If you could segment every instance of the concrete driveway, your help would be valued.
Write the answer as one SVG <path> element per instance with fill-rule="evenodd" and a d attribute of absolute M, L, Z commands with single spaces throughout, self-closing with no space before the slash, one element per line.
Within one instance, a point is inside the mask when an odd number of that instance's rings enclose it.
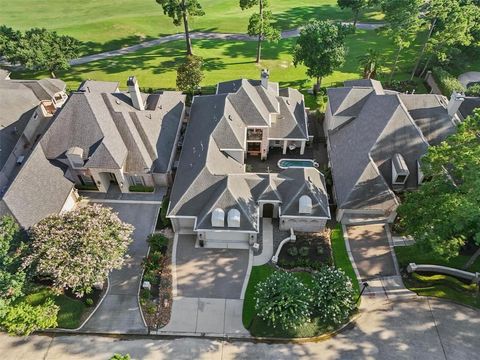
<path fill-rule="evenodd" d="M 121 269 L 113 271 L 109 276 L 110 286 L 106 296 L 100 306 L 83 327 L 82 331 L 118 333 L 145 333 L 146 329 L 138 305 L 138 293 L 141 280 L 142 267 L 141 263 L 148 250 L 148 245 L 146 241 L 147 236 L 153 232 L 159 211 L 160 204 L 125 203 L 103 203 L 104 206 L 109 206 L 117 212 L 122 221 L 132 224 L 135 228 L 133 235 L 133 240 L 128 251 L 129 258 Z"/>
<path fill-rule="evenodd" d="M 378 277 L 386 277 L 398 275 L 395 266 L 386 230 L 383 224 L 371 224 L 373 225 L 347 226 L 347 232 L 348 240 L 352 254 L 360 276 L 362 280 L 366 280 Z"/>
<path fill-rule="evenodd" d="M 178 241 L 176 251 L 176 266 L 177 296 L 184 297 L 207 298 L 240 299 L 243 284 L 247 271 L 249 260 L 249 250 L 227 249 L 215 249 L 195 248 L 195 236 L 189 235 L 178 235 Z"/>

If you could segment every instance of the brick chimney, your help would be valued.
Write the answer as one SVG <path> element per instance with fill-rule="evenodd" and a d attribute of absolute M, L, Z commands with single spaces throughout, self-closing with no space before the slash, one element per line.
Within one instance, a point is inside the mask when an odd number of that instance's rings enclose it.
<path fill-rule="evenodd" d="M 262 69 L 261 72 L 261 82 L 262 86 L 266 89 L 268 89 L 269 75 L 269 70 L 267 69 Z"/>
<path fill-rule="evenodd" d="M 465 95 L 462 94 L 455 91 L 454 91 L 451 96 L 451 97 L 447 106 L 448 115 L 451 117 L 454 117 L 465 98 Z"/>
<path fill-rule="evenodd" d="M 139 89 L 138 82 L 135 76 L 130 76 L 127 81 L 128 90 L 130 95 L 133 107 L 134 107 L 138 110 L 145 110 L 145 109 L 141 94 Z"/>

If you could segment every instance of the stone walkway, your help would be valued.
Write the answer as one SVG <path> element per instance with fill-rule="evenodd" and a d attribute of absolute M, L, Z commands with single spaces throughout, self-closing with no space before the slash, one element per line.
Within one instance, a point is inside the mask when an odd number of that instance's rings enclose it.
<path fill-rule="evenodd" d="M 273 227 L 271 218 L 263 218 L 262 221 L 262 251 L 260 254 L 253 257 L 253 266 L 258 266 L 263 265 L 267 263 L 271 260 L 274 251 L 273 247 Z"/>
<path fill-rule="evenodd" d="M 123 55 L 139 51 L 140 50 L 157 46 L 165 43 L 184 39 L 184 33 L 180 33 L 178 34 L 173 34 L 119 49 L 78 58 L 70 61 L 70 66 L 78 65 Z M 235 41 L 257 41 L 257 37 L 252 37 L 246 34 L 232 33 L 200 32 L 191 32 L 191 39 L 197 40 L 204 39 L 218 40 Z M 383 26 L 383 23 L 357 23 L 357 29 L 373 30 Z M 285 39 L 299 36 L 300 28 L 281 32 L 281 37 Z M 347 22 L 343 22 L 344 25 L 352 24 Z"/>

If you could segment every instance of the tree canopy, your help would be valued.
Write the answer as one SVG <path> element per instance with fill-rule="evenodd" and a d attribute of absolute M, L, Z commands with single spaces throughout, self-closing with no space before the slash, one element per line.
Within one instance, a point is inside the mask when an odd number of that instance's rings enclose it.
<path fill-rule="evenodd" d="M 189 19 L 197 16 L 201 16 L 206 15 L 199 1 L 197 0 L 156 0 L 157 3 L 162 6 L 164 13 L 171 18 L 174 25 L 179 26 L 184 25 L 184 29 L 186 41 L 187 51 L 187 55 L 192 55 L 193 53 L 190 36 L 189 25 Z"/>
<path fill-rule="evenodd" d="M 186 57 L 185 62 L 181 64 L 177 70 L 176 86 L 179 90 L 187 92 L 192 94 L 198 89 L 203 78 L 202 66 L 203 62 L 202 58 L 198 56 L 191 55 Z"/>
<path fill-rule="evenodd" d="M 247 31 L 249 36 L 258 36 L 257 51 L 256 62 L 259 63 L 261 58 L 261 44 L 264 40 L 277 42 L 281 37 L 280 31 L 275 28 L 273 24 L 274 22 L 272 13 L 268 10 L 269 4 L 267 0 L 240 0 L 240 8 L 243 10 L 251 8 L 258 5 L 259 7 L 259 12 L 252 14 L 249 20 L 248 30 Z"/>
<path fill-rule="evenodd" d="M 337 0 L 337 2 L 338 6 L 342 9 L 348 8 L 352 10 L 354 17 L 354 24 L 352 25 L 356 26 L 360 12 L 363 9 L 369 5 L 369 1 L 367 0 Z"/>
<path fill-rule="evenodd" d="M 54 31 L 50 31 L 43 28 L 33 28 L 23 33 L 4 27 L 0 31 L 0 40 L 0 50 L 7 61 L 19 64 L 30 70 L 39 71 L 49 71 L 54 78 L 56 71 L 68 69 L 70 60 L 79 56 L 80 42 L 72 37 L 58 34 Z"/>
<path fill-rule="evenodd" d="M 431 251 L 446 258 L 456 256 L 465 244 L 480 246 L 480 184 L 480 114 L 478 110 L 475 115 L 469 117 L 458 126 L 458 131 L 439 145 L 430 147 L 426 155 L 421 162 L 422 170 L 427 181 L 422 184 L 417 191 L 407 193 L 403 202 L 398 210 L 401 225 L 407 233 L 414 237 L 418 245 L 427 251 Z M 480 256 L 480 248 L 475 255 Z"/>
<path fill-rule="evenodd" d="M 78 296 L 88 293 L 96 283 L 103 283 L 111 270 L 120 268 L 123 264 L 126 251 L 130 242 L 133 228 L 130 224 L 123 223 L 111 209 L 96 204 L 83 206 L 75 210 L 56 215 L 52 215 L 42 220 L 30 229 L 31 245 L 31 254 L 25 261 L 25 266 L 31 266 L 35 274 L 51 278 L 54 287 L 59 291 L 69 287 Z"/>
<path fill-rule="evenodd" d="M 304 64 L 307 68 L 307 74 L 309 77 L 316 78 L 316 92 L 320 89 L 322 78 L 333 73 L 333 71 L 344 63 L 347 50 L 345 44 L 345 38 L 350 29 L 340 24 L 336 24 L 326 21 L 311 20 L 301 31 L 293 52 L 293 61 L 294 65 Z"/>

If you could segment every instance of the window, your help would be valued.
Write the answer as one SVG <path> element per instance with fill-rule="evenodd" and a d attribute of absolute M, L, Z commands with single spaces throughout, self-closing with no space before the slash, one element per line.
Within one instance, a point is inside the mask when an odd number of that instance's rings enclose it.
<path fill-rule="evenodd" d="M 144 186 L 145 186 L 145 184 L 144 180 L 142 176 L 134 175 L 132 176 L 130 176 L 130 181 L 131 185 Z"/>
<path fill-rule="evenodd" d="M 407 179 L 407 175 L 399 174 L 398 176 L 397 174 L 396 180 L 393 182 L 396 184 L 405 184 L 405 183 Z"/>
<path fill-rule="evenodd" d="M 95 182 L 92 176 L 84 175 L 78 175 L 78 177 L 82 185 L 95 185 Z"/>
<path fill-rule="evenodd" d="M 221 208 L 216 208 L 212 213 L 211 218 L 211 222 L 213 227 L 224 227 L 224 221 L 225 215 L 224 210 L 220 209 Z"/>
<path fill-rule="evenodd" d="M 239 210 L 235 209 L 230 209 L 228 213 L 228 217 L 227 219 L 228 223 L 228 227 L 240 227 L 240 214 Z"/>
<path fill-rule="evenodd" d="M 304 195 L 300 197 L 299 202 L 299 213 L 304 214 L 311 214 L 312 212 L 312 201 L 310 197 L 306 195 Z"/>

